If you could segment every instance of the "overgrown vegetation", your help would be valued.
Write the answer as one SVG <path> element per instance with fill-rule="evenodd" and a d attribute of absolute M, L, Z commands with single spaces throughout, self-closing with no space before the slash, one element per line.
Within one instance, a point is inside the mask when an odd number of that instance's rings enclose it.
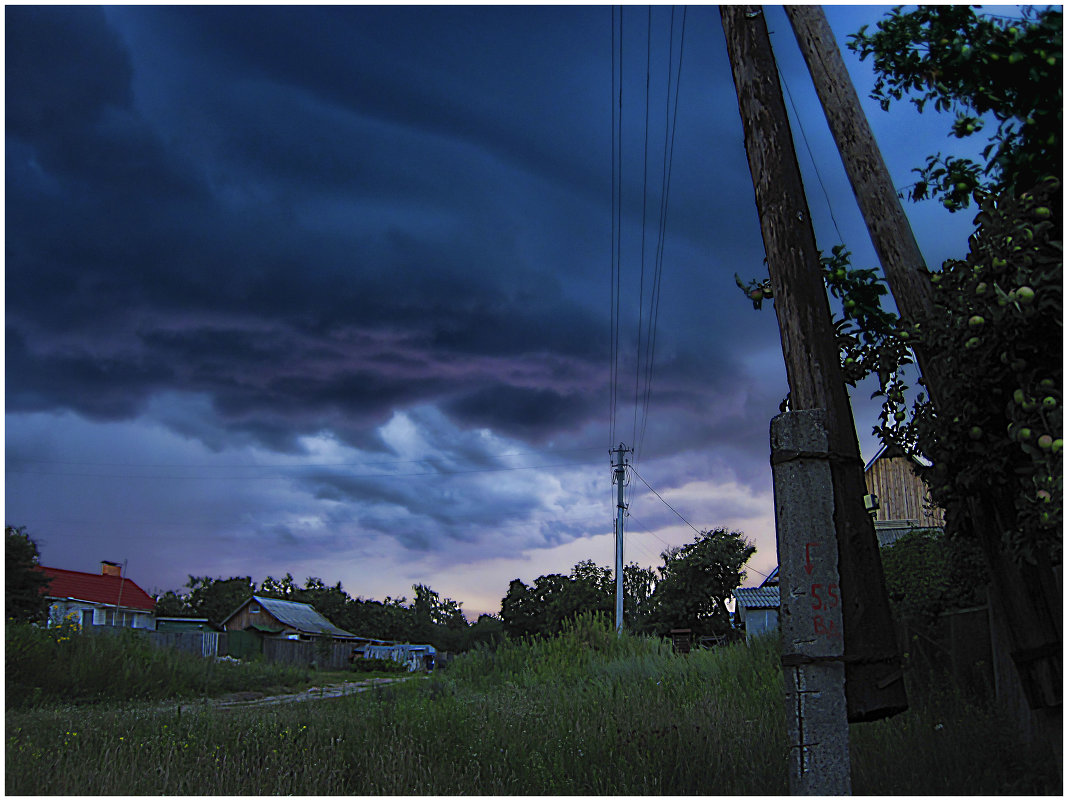
<path fill-rule="evenodd" d="M 459 658 L 445 674 L 343 698 L 252 710 L 184 709 L 180 715 L 143 705 L 99 705 L 87 708 L 57 707 L 6 713 L 6 792 L 10 794 L 249 795 L 684 795 L 781 795 L 787 792 L 783 689 L 775 637 L 678 656 L 656 638 L 616 637 L 606 617 L 580 616 L 558 637 L 504 642 L 496 651 L 483 647 Z M 922 794 L 1060 793 L 1060 776 L 1039 750 L 1022 748 L 1010 728 L 989 709 L 967 703 L 942 681 L 935 692 L 913 682 L 911 711 L 890 720 L 852 726 L 854 791 L 859 794 Z"/>
<path fill-rule="evenodd" d="M 257 662 L 242 664 L 220 662 L 152 645 L 132 630 L 121 630 L 113 634 L 84 635 L 75 621 L 65 620 L 60 626 L 48 629 L 29 624 L 9 621 L 5 628 L 5 689 L 8 708 L 22 708 L 44 703 L 77 703 L 110 701 L 157 700 L 217 695 L 244 690 L 283 690 L 308 684 L 310 677 L 306 669 Z"/>
<path fill-rule="evenodd" d="M 902 619 L 918 619 L 930 621 L 945 612 L 977 606 L 985 602 L 984 588 L 988 580 L 986 566 L 981 554 L 966 541 L 946 537 L 940 529 L 916 529 L 880 551 L 888 594 L 895 617 Z"/>

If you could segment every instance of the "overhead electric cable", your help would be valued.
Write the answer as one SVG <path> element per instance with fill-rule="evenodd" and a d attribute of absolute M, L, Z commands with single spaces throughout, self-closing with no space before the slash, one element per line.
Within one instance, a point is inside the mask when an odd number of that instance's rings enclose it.
<path fill-rule="evenodd" d="M 830 197 L 808 141 L 800 115 L 794 102 L 786 80 L 776 62 L 776 68 L 782 84 L 794 112 L 793 117 L 796 121 L 815 173 L 818 182 L 824 195 L 831 219 L 839 238 L 839 242 L 844 244 L 845 240 L 837 224 Z"/>
<path fill-rule="evenodd" d="M 687 8 L 683 7 L 678 63 L 675 80 L 675 93 L 673 110 L 671 100 L 671 71 L 673 63 L 674 27 L 674 8 L 673 6 L 669 34 L 668 80 L 665 107 L 665 129 L 664 162 L 662 170 L 662 181 L 653 292 L 650 299 L 649 335 L 646 340 L 647 344 L 645 388 L 643 402 L 642 423 L 635 448 L 634 462 L 638 461 L 647 426 L 649 407 L 651 400 L 656 337 L 661 286 L 663 271 L 663 260 L 669 204 L 669 200 L 679 96 L 684 50 Z"/>
<path fill-rule="evenodd" d="M 615 428 L 618 415 L 618 399 L 620 344 L 622 245 L 621 238 L 622 220 L 622 126 L 623 84 L 623 7 L 619 6 L 618 40 L 615 34 L 615 11 L 613 7 L 613 95 L 611 99 L 613 115 L 613 182 L 614 190 L 612 202 L 613 234 L 612 341 L 610 436 L 609 448 L 615 445 Z"/>
<path fill-rule="evenodd" d="M 677 516 L 692 529 L 699 534 L 703 533 L 694 526 L 663 498 L 631 465 L 630 468 L 631 472 L 642 481 L 649 490 L 655 495 Z"/>
<path fill-rule="evenodd" d="M 641 358 L 644 296 L 644 283 L 647 219 L 648 169 L 649 116 L 650 96 L 652 6 L 648 6 L 647 26 L 647 49 L 645 93 L 643 168 L 642 206 L 640 250 L 640 269 L 637 336 L 637 349 L 635 366 L 634 409 L 631 443 L 636 442 L 639 402 L 639 391 L 642 362 Z"/>
<path fill-rule="evenodd" d="M 611 228 L 611 269 L 609 293 L 610 297 L 610 378 L 609 448 L 613 446 L 615 437 L 617 328 L 616 323 L 617 291 L 616 268 L 617 270 L 616 235 L 616 196 L 617 190 L 616 155 L 616 29 L 615 6 L 611 10 L 611 90 L 610 99 L 612 156 L 611 161 L 611 201 L 610 206 Z"/>

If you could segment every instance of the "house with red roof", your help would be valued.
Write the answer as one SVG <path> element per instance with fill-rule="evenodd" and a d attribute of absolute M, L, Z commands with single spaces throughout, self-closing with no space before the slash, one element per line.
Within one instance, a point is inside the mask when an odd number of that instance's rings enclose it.
<path fill-rule="evenodd" d="M 44 591 L 49 601 L 49 626 L 69 617 L 82 625 L 105 625 L 154 630 L 155 600 L 133 581 L 122 575 L 122 566 L 114 562 L 102 561 L 100 574 L 68 570 L 43 566 L 38 567 L 51 581 Z"/>

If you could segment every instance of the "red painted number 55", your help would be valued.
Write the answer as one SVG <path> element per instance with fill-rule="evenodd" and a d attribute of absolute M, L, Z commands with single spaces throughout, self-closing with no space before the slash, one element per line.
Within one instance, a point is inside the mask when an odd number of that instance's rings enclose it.
<path fill-rule="evenodd" d="M 839 597 L 838 595 L 839 587 L 837 583 L 832 583 L 826 586 L 825 591 L 825 596 L 820 593 L 824 591 L 824 585 L 817 583 L 813 583 L 810 588 L 810 593 L 813 600 L 812 606 L 812 610 L 832 609 L 838 606 L 839 602 Z"/>

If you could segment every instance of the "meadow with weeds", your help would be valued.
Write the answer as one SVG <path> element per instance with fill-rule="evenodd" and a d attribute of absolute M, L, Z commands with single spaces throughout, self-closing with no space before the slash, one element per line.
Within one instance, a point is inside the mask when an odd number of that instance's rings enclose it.
<path fill-rule="evenodd" d="M 32 709 L 7 709 L 6 792 L 10 794 L 371 795 L 516 795 L 787 794 L 786 745 L 778 644 L 774 637 L 678 656 L 662 641 L 627 636 L 617 638 L 606 621 L 587 616 L 556 638 L 538 641 L 510 641 L 460 657 L 444 673 L 343 698 L 255 709 L 169 708 L 145 704 L 45 705 Z M 1060 793 L 1060 774 L 1038 753 L 1021 745 L 998 715 L 943 688 L 936 693 L 913 693 L 913 709 L 888 721 L 852 726 L 853 785 L 856 794 L 929 794 Z"/>
<path fill-rule="evenodd" d="M 236 664 L 211 660 L 169 649 L 157 648 L 128 629 L 114 634 L 90 636 L 82 634 L 78 625 L 70 621 L 51 629 L 9 621 L 5 627 L 5 688 L 7 709 L 39 706 L 43 703 L 154 700 L 220 695 L 229 692 L 270 689 L 279 692 L 305 686 L 315 677 L 307 669 L 263 663 Z"/>

